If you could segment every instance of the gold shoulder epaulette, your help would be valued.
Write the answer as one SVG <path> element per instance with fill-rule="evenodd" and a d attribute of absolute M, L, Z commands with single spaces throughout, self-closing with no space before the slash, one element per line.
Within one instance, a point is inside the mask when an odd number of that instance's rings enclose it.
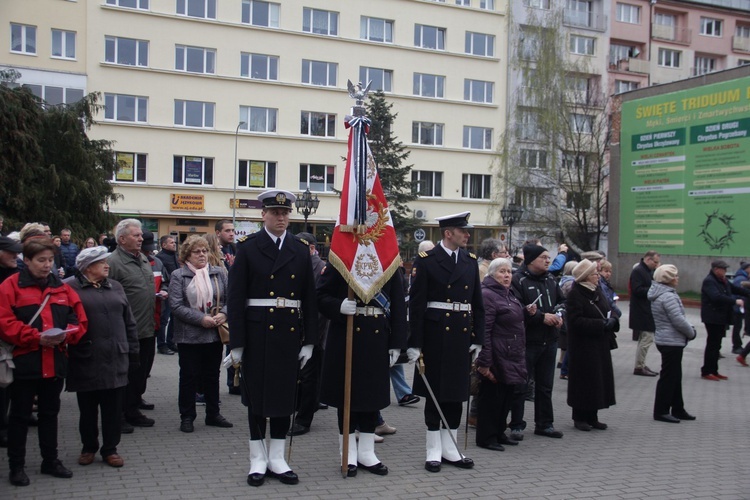
<path fill-rule="evenodd" d="M 300 238 L 295 236 L 295 239 L 301 243 L 307 246 L 311 245 L 309 243 L 309 242 L 304 239 Z"/>
<path fill-rule="evenodd" d="M 419 252 L 419 254 L 418 255 L 423 258 L 427 257 L 427 254 L 424 250 L 423 252 Z"/>
<path fill-rule="evenodd" d="M 476 260 L 477 258 L 477 256 L 475 254 L 471 253 L 469 253 L 469 255 L 471 258 Z"/>
<path fill-rule="evenodd" d="M 250 235 L 246 235 L 241 237 L 237 240 L 239 244 L 247 240 L 249 236 Z"/>

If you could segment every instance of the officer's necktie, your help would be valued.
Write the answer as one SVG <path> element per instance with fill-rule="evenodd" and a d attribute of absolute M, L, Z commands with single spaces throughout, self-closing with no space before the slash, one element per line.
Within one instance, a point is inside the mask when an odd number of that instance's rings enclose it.
<path fill-rule="evenodd" d="M 282 241 L 280 237 L 278 239 L 277 237 L 276 243 L 277 249 L 280 249 Z"/>
<path fill-rule="evenodd" d="M 455 251 L 453 251 L 451 255 L 452 259 L 455 262 L 453 263 L 457 263 L 457 252 Z"/>

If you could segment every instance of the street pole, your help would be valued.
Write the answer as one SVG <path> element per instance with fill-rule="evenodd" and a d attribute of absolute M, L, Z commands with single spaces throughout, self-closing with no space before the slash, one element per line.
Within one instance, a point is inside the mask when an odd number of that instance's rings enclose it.
<path fill-rule="evenodd" d="M 233 188 L 232 211 L 232 224 L 236 229 L 236 219 L 237 197 L 237 189 L 238 167 L 238 133 L 240 127 L 247 123 L 241 120 L 236 127 L 235 136 L 235 144 L 234 165 Z"/>

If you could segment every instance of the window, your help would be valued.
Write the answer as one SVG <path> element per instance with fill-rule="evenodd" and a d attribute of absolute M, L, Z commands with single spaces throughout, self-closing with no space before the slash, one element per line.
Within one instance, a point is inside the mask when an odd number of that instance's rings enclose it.
<path fill-rule="evenodd" d="M 640 6 L 632 5 L 618 2 L 616 8 L 616 18 L 618 22 L 621 22 L 635 24 L 640 24 L 640 18 L 641 10 Z"/>
<path fill-rule="evenodd" d="M 492 82 L 476 80 L 464 79 L 464 100 L 468 101 L 486 103 L 493 103 L 493 95 L 494 83 Z"/>
<path fill-rule="evenodd" d="M 492 148 L 492 129 L 490 128 L 470 126 L 464 126 L 463 131 L 463 147 L 466 148 L 473 149 L 488 150 Z"/>
<path fill-rule="evenodd" d="M 637 89 L 639 84 L 636 82 L 627 81 L 619 80 L 615 80 L 615 85 L 614 90 L 616 94 L 617 94 Z"/>
<path fill-rule="evenodd" d="M 319 112 L 301 111 L 301 121 L 300 132 L 302 135 L 306 135 L 324 137 L 335 137 L 336 114 L 330 113 L 323 113 Z"/>
<path fill-rule="evenodd" d="M 524 5 L 528 7 L 549 10 L 550 8 L 550 0 L 524 0 Z"/>
<path fill-rule="evenodd" d="M 392 88 L 393 70 L 365 67 L 360 66 L 359 81 L 364 83 L 372 81 L 371 90 L 375 91 L 380 90 L 384 92 L 391 92 Z"/>
<path fill-rule="evenodd" d="M 114 175 L 113 182 L 129 182 L 146 183 L 147 154 L 120 152 L 116 152 L 115 157 L 117 165 Z"/>
<path fill-rule="evenodd" d="M 311 191 L 322 192 L 332 192 L 333 190 L 335 175 L 335 166 L 314 164 L 300 164 L 299 189 L 304 190 L 309 188 Z"/>
<path fill-rule="evenodd" d="M 739 66 L 750 65 L 750 60 L 744 59 L 738 59 L 737 66 Z"/>
<path fill-rule="evenodd" d="M 677 24 L 675 15 L 662 13 L 657 12 L 654 17 L 654 23 L 661 26 L 668 26 L 673 27 Z"/>
<path fill-rule="evenodd" d="M 360 39 L 376 42 L 393 43 L 393 21 L 384 19 L 361 16 L 361 30 Z"/>
<path fill-rule="evenodd" d="M 259 54 L 241 53 L 241 76 L 262 80 L 278 80 L 278 74 L 279 58 L 275 56 Z"/>
<path fill-rule="evenodd" d="M 174 124 L 183 126 L 206 128 L 213 128 L 214 124 L 214 103 L 197 101 L 181 100 L 175 100 Z"/>
<path fill-rule="evenodd" d="M 302 62 L 302 83 L 323 86 L 336 86 L 337 74 L 337 64 L 328 62 L 314 61 L 303 59 Z"/>
<path fill-rule="evenodd" d="M 577 26 L 583 26 L 588 27 L 592 25 L 592 3 L 588 0 L 567 0 L 565 11 L 565 22 Z"/>
<path fill-rule="evenodd" d="M 420 196 L 427 197 L 438 197 L 442 196 L 442 172 L 428 171 L 420 171 L 412 170 L 412 181 L 414 188 L 414 192 Z"/>
<path fill-rule="evenodd" d="M 494 4 L 494 0 L 480 0 L 479 3 L 479 7 L 480 9 L 489 10 L 494 10 L 495 8 Z"/>
<path fill-rule="evenodd" d="M 413 89 L 413 94 L 419 96 L 427 97 L 444 98 L 444 87 L 445 77 L 443 76 L 416 73 L 414 74 Z"/>
<path fill-rule="evenodd" d="M 465 43 L 465 52 L 468 54 L 491 57 L 494 56 L 494 47 L 495 39 L 494 35 L 485 34 L 470 32 L 466 32 Z"/>
<path fill-rule="evenodd" d="M 568 191 L 566 194 L 566 204 L 567 208 L 571 209 L 582 210 L 587 210 L 591 208 L 591 199 L 592 197 L 590 193 L 581 192 L 577 192 Z"/>
<path fill-rule="evenodd" d="M 440 123 L 420 122 L 413 122 L 412 127 L 412 143 L 416 144 L 438 146 L 443 146 L 443 133 L 444 125 Z"/>
<path fill-rule="evenodd" d="M 593 117 L 588 115 L 573 113 L 569 115 L 569 123 L 571 128 L 574 133 L 591 134 L 593 127 Z"/>
<path fill-rule="evenodd" d="M 618 44 L 616 43 L 611 43 L 609 56 L 610 58 L 610 64 L 617 65 L 621 61 L 625 61 L 639 53 L 637 48 L 635 46 Z"/>
<path fill-rule="evenodd" d="M 660 48 L 658 52 L 658 65 L 660 66 L 678 68 L 680 67 L 680 60 L 681 52 L 669 49 Z"/>
<path fill-rule="evenodd" d="M 149 0 L 106 0 L 106 3 L 110 5 L 115 5 L 120 7 L 133 8 L 145 10 L 149 9 Z"/>
<path fill-rule="evenodd" d="M 717 70 L 717 62 L 716 58 L 705 56 L 701 56 L 695 55 L 694 75 L 696 76 L 713 72 Z"/>
<path fill-rule="evenodd" d="M 539 117 L 537 111 L 526 109 L 520 111 L 519 118 L 516 125 L 518 138 L 522 140 L 538 140 L 541 136 L 541 132 L 539 126 Z"/>
<path fill-rule="evenodd" d="M 200 47 L 194 47 L 177 45 L 175 51 L 175 70 L 184 71 L 196 73 L 215 74 L 215 67 L 216 51 L 213 49 L 208 49 Z"/>
<path fill-rule="evenodd" d="M 528 29 L 522 29 L 519 38 L 518 51 L 519 49 L 519 58 L 523 60 L 536 60 L 538 56 L 540 47 L 540 38 L 539 33 Z"/>
<path fill-rule="evenodd" d="M 722 35 L 722 29 L 723 21 L 718 19 L 709 18 L 701 17 L 700 34 L 708 36 L 721 37 Z"/>
<path fill-rule="evenodd" d="M 72 104 L 81 100 L 84 94 L 84 90 L 75 88 L 67 88 L 52 86 L 47 86 L 32 84 L 23 84 L 23 86 L 29 89 L 32 93 L 34 95 L 41 99 L 48 105 Z"/>
<path fill-rule="evenodd" d="M 137 66 L 148 66 L 148 60 L 149 42 L 144 40 L 140 40 L 108 36 L 105 36 L 105 62 L 124 65 Z"/>
<path fill-rule="evenodd" d="M 471 0 L 455 0 L 456 5 L 465 6 L 471 6 Z"/>
<path fill-rule="evenodd" d="M 739 23 L 736 27 L 735 32 L 735 36 L 741 38 L 750 38 L 750 25 L 739 25 Z"/>
<path fill-rule="evenodd" d="M 55 29 L 52 29 L 52 43 L 51 56 L 54 57 L 68 59 L 76 59 L 76 33 L 71 31 L 67 31 Z"/>
<path fill-rule="evenodd" d="M 143 123 L 147 122 L 147 109 L 148 97 L 118 94 L 111 94 L 105 93 L 105 119 L 118 121 L 135 122 L 139 122 Z"/>
<path fill-rule="evenodd" d="M 490 199 L 491 175 L 473 174 L 462 174 L 462 198 L 485 199 Z"/>
<path fill-rule="evenodd" d="M 238 186 L 252 188 L 276 188 L 276 182 L 277 162 L 250 160 L 240 160 L 238 174 Z"/>
<path fill-rule="evenodd" d="M 176 11 L 178 15 L 184 15 L 190 17 L 212 19 L 216 19 L 216 0 L 176 0 Z"/>
<path fill-rule="evenodd" d="M 514 196 L 515 202 L 518 205 L 531 209 L 539 209 L 549 205 L 546 199 L 552 192 L 548 189 L 538 188 L 525 188 L 523 189 L 517 189 Z"/>
<path fill-rule="evenodd" d="M 587 178 L 589 170 L 589 159 L 585 154 L 569 153 L 564 153 L 562 159 L 562 167 L 569 171 L 567 175 L 571 178 L 576 178 L 580 177 Z"/>
<path fill-rule="evenodd" d="M 315 9 L 305 7 L 303 10 L 303 31 L 310 33 L 333 36 L 337 36 L 338 16 L 337 12 Z"/>
<path fill-rule="evenodd" d="M 414 46 L 424 48 L 438 50 L 445 50 L 445 28 L 441 28 L 430 26 L 415 24 Z"/>
<path fill-rule="evenodd" d="M 588 55 L 594 55 L 595 43 L 595 39 L 590 37 L 586 37 L 577 35 L 570 35 L 570 52 L 577 54 Z"/>
<path fill-rule="evenodd" d="M 34 26 L 11 23 L 11 52 L 26 54 L 36 54 L 36 27 Z"/>
<path fill-rule="evenodd" d="M 520 165 L 522 169 L 536 169 L 547 170 L 547 152 L 542 150 L 530 149 L 520 149 Z"/>
<path fill-rule="evenodd" d="M 173 167 L 173 182 L 177 184 L 209 185 L 213 185 L 213 173 L 214 159 L 194 156 L 174 156 Z"/>
<path fill-rule="evenodd" d="M 240 121 L 245 122 L 245 125 L 241 126 L 241 130 L 264 133 L 275 133 L 277 128 L 277 120 L 278 110 L 274 108 L 244 106 L 240 106 Z"/>
<path fill-rule="evenodd" d="M 275 28 L 279 28 L 279 20 L 280 4 L 257 0 L 243 0 L 242 7 L 242 22 L 246 24 Z"/>

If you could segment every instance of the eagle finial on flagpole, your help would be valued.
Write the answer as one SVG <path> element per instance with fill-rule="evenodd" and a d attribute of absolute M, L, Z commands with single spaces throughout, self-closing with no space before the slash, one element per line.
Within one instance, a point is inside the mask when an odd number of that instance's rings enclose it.
<path fill-rule="evenodd" d="M 355 99 L 355 104 L 352 108 L 352 116 L 365 116 L 365 108 L 364 103 L 370 88 L 372 81 L 368 82 L 366 87 L 363 88 L 361 82 L 359 82 L 355 85 L 349 80 L 346 82 L 350 98 Z"/>

